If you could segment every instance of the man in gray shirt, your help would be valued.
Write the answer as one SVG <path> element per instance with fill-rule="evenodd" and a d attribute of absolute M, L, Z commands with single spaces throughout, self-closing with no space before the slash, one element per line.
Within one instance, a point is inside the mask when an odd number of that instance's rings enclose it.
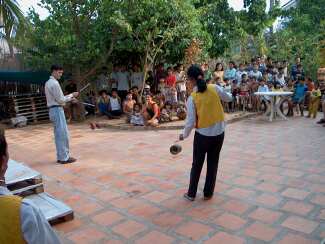
<path fill-rule="evenodd" d="M 69 156 L 69 135 L 65 116 L 63 108 L 66 102 L 72 101 L 77 98 L 79 94 L 78 92 L 74 92 L 65 96 L 64 96 L 60 85 L 58 81 L 61 77 L 63 73 L 63 67 L 56 65 L 52 65 L 51 70 L 51 74 L 50 79 L 46 82 L 45 87 L 45 92 L 47 101 L 47 105 L 49 109 L 49 116 L 54 126 L 54 132 L 55 140 L 57 155 L 57 162 L 63 164 L 72 163 L 77 160 Z"/>

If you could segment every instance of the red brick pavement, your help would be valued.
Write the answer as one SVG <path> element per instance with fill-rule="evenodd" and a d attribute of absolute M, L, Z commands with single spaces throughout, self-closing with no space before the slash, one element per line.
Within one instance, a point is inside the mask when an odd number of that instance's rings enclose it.
<path fill-rule="evenodd" d="M 211 201 L 202 201 L 202 193 L 203 177 L 201 181 L 197 200 L 191 204 L 181 198 L 187 187 L 192 153 L 192 139 L 183 142 L 183 152 L 176 156 L 169 155 L 169 147 L 177 137 L 178 131 L 149 131 L 141 132 L 106 130 L 91 131 L 86 125 L 70 125 L 72 155 L 78 158 L 78 162 L 70 165 L 59 165 L 55 163 L 55 154 L 51 125 L 42 125 L 7 131 L 11 157 L 24 162 L 44 174 L 47 191 L 68 204 L 75 210 L 75 220 L 54 226 L 65 243 L 222 243 L 318 243 L 325 235 L 325 129 L 311 120 L 297 117 L 288 121 L 277 121 L 269 123 L 258 118 L 242 121 L 227 126 L 226 138 L 221 158 L 215 196 Z"/>

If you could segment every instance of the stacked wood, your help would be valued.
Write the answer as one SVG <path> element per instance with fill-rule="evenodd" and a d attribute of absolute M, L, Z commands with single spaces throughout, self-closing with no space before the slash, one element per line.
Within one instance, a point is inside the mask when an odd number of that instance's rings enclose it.
<path fill-rule="evenodd" d="M 47 121 L 49 118 L 48 113 L 48 109 L 46 104 L 46 100 L 45 96 L 33 96 L 29 97 L 24 97 L 14 98 L 13 100 L 15 108 L 16 114 L 16 115 L 20 115 L 25 116 L 28 120 L 29 123 L 35 123 L 43 121 Z"/>

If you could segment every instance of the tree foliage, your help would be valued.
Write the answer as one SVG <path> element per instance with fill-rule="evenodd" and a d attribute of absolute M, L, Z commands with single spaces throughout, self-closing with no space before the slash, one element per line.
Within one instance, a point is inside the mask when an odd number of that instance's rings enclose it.
<path fill-rule="evenodd" d="M 269 41 L 269 54 L 276 58 L 290 60 L 292 61 L 297 56 L 301 57 L 305 68 L 308 73 L 315 76 L 317 68 L 321 65 L 325 65 L 325 59 L 324 52 L 322 52 L 325 38 L 325 0 L 300 0 L 296 8 L 293 8 L 284 13 L 282 23 L 281 29 L 274 34 L 274 38 Z"/>

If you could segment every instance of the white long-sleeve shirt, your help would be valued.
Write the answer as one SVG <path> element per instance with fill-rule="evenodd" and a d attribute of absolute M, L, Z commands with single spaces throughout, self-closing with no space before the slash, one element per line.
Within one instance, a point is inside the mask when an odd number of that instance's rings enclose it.
<path fill-rule="evenodd" d="M 197 115 L 195 106 L 192 95 L 191 97 L 190 95 L 187 101 L 187 115 L 185 125 L 183 132 L 183 137 L 186 138 L 189 136 L 193 128 L 195 127 L 197 119 Z M 200 133 L 201 135 L 208 136 L 215 136 L 219 135 L 223 133 L 225 129 L 225 123 L 223 120 L 222 122 L 218 122 L 215 124 L 209 127 L 196 129 L 196 132 Z M 215 85 L 214 85 L 216 90 L 219 95 L 221 100 L 227 102 L 231 102 L 232 100 L 232 96 L 231 94 L 226 92 L 222 87 Z M 197 90 L 196 86 L 193 90 L 195 91 Z M 213 112 L 212 110 L 211 113 Z"/>
<path fill-rule="evenodd" d="M 64 95 L 62 91 L 61 87 L 58 81 L 52 76 L 51 75 L 49 79 L 45 84 L 45 92 L 47 101 L 47 105 L 48 107 L 55 106 L 64 106 L 66 102 L 68 102 L 72 100 L 73 96 L 72 94 L 65 96 Z"/>
<path fill-rule="evenodd" d="M 38 207 L 35 206 L 31 201 L 27 199 L 23 199 L 22 202 L 20 211 L 21 229 L 24 239 L 28 244 L 59 244 L 61 243 L 59 238 L 48 222 L 43 214 Z M 0 197 L 6 195 L 13 195 L 6 187 L 0 186 Z"/>

